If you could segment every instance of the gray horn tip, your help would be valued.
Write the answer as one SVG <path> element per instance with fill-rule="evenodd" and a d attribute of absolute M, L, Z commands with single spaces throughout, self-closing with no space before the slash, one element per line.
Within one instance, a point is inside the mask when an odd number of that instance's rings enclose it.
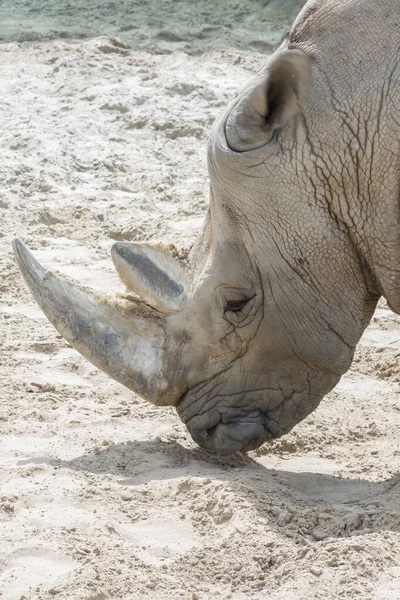
<path fill-rule="evenodd" d="M 17 256 L 19 253 L 19 251 L 27 247 L 25 245 L 19 238 L 14 238 L 12 241 L 12 245 L 14 253 Z"/>
<path fill-rule="evenodd" d="M 27 246 L 18 238 L 15 238 L 12 242 L 12 246 L 17 263 L 22 274 L 26 280 L 32 275 L 40 281 L 43 276 L 45 271 L 40 264 L 34 257 Z"/>
<path fill-rule="evenodd" d="M 18 238 L 14 238 L 12 242 L 12 246 L 15 257 L 17 260 L 18 264 L 20 264 L 20 262 L 24 260 L 28 257 L 32 257 L 33 258 L 27 246 Z"/>

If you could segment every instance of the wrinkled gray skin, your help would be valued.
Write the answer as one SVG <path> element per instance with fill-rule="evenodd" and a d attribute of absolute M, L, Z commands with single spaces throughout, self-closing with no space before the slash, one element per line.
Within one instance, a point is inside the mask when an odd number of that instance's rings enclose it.
<path fill-rule="evenodd" d="M 32 260 L 20 243 L 16 245 L 16 254 L 25 277 L 40 305 L 61 333 L 92 362 L 153 403 L 174 405 L 196 443 L 219 455 L 257 448 L 266 440 L 283 435 L 314 410 L 350 366 L 356 345 L 369 321 L 380 296 L 386 297 L 392 309 L 400 314 L 400 0 L 311 0 L 300 13 L 286 41 L 228 108 L 213 128 L 209 145 L 210 203 L 204 226 L 191 253 L 188 267 L 183 269 L 160 249 L 143 245 L 115 244 L 112 257 L 124 283 L 155 309 L 151 322 L 141 315 L 139 344 L 127 357 L 124 344 L 135 337 L 135 316 L 124 316 L 112 336 L 101 338 L 102 332 L 93 326 L 102 320 L 103 304 L 86 311 L 74 305 L 74 292 L 60 280 L 32 271 Z M 144 343 L 149 345 L 144 366 L 137 367 Z M 107 307 L 107 319 L 113 320 L 113 307 Z M 136 352 L 135 366 L 129 359 Z"/>

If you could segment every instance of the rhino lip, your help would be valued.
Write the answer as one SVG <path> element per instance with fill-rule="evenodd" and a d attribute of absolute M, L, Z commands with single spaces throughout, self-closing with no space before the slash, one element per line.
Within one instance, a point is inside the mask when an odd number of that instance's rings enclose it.
<path fill-rule="evenodd" d="M 194 441 L 209 452 L 221 455 L 227 455 L 242 451 L 249 451 L 257 448 L 265 442 L 269 435 L 265 427 L 265 415 L 259 410 L 239 410 L 229 410 L 223 413 L 216 410 L 211 412 L 206 419 L 202 420 L 202 426 L 193 427 L 189 425 L 189 431 Z"/>

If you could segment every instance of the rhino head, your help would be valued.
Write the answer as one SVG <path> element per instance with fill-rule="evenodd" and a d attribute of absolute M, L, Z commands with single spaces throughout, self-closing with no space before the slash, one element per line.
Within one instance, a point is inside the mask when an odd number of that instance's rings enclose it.
<path fill-rule="evenodd" d="M 313 116 L 309 101 L 312 85 L 313 60 L 308 53 L 284 44 L 235 99 L 213 128 L 209 144 L 210 202 L 204 224 L 186 263 L 182 264 L 158 245 L 115 243 L 111 255 L 121 279 L 140 300 L 122 304 L 107 301 L 44 270 L 18 239 L 13 246 L 21 271 L 39 305 L 58 331 L 84 356 L 102 370 L 155 405 L 173 405 L 195 441 L 211 452 L 222 454 L 255 449 L 269 439 L 283 435 L 314 410 L 350 366 L 355 346 L 372 314 L 379 294 L 369 280 L 368 271 L 347 229 L 329 211 L 327 180 L 317 174 L 322 165 L 313 155 L 310 132 Z M 340 181 L 334 193 L 340 194 Z"/>

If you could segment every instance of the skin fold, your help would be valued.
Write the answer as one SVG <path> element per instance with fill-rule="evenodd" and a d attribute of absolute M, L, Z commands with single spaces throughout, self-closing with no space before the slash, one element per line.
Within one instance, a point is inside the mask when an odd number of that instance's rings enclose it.
<path fill-rule="evenodd" d="M 123 375 L 104 367 L 110 363 L 104 343 L 93 360 L 95 342 L 87 326 L 85 340 L 79 339 L 79 327 L 64 327 L 62 333 L 88 359 L 154 404 L 173 404 L 195 441 L 211 452 L 225 454 L 257 448 L 267 440 L 283 435 L 314 410 L 350 366 L 356 346 L 373 313 L 379 297 L 384 296 L 393 310 L 400 314 L 400 2 L 393 0 L 310 0 L 302 10 L 284 43 L 233 101 L 212 129 L 208 149 L 210 203 L 203 227 L 184 267 L 178 265 L 162 248 L 144 244 L 115 244 L 113 258 L 122 281 L 155 311 L 148 334 L 141 314 L 138 359 L 143 351 L 148 365 L 134 368 L 124 356 Z M 60 330 L 52 315 L 58 300 L 45 288 L 47 282 L 32 283 L 25 251 L 20 249 L 19 264 L 31 290 L 53 324 Z M 113 336 L 116 356 L 123 342 L 122 325 Z M 135 336 L 135 313 L 131 313 L 127 335 Z M 79 317 L 71 304 L 69 320 Z M 73 341 L 68 337 L 70 329 L 75 332 Z"/>

